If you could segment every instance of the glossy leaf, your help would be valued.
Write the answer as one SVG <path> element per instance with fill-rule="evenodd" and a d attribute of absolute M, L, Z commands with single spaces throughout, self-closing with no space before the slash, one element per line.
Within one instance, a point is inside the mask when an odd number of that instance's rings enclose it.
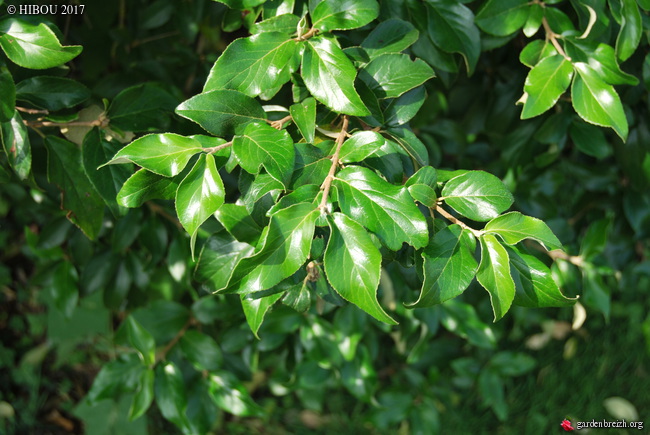
<path fill-rule="evenodd" d="M 436 170 L 430 166 L 426 166 L 421 168 L 406 181 L 405 185 L 413 199 L 428 207 L 435 207 L 437 200 L 437 196 L 435 190 L 437 178 Z"/>
<path fill-rule="evenodd" d="M 539 4 L 530 4 L 529 7 L 529 12 L 528 17 L 523 27 L 523 32 L 525 36 L 529 38 L 533 36 L 537 33 L 543 22 L 544 14 L 544 8 Z"/>
<path fill-rule="evenodd" d="M 528 119 L 543 113 L 555 105 L 555 104 L 568 87 L 573 76 L 573 69 L 571 63 L 562 56 L 558 54 L 543 59 L 530 71 L 526 79 L 524 90 L 527 95 L 521 116 L 521 119 Z"/>
<path fill-rule="evenodd" d="M 171 114 L 178 101 L 175 97 L 159 86 L 150 83 L 146 83 L 125 89 L 114 98 L 107 112 L 111 127 L 116 127 L 124 131 L 143 132 L 166 128 Z"/>
<path fill-rule="evenodd" d="M 252 35 L 268 32 L 280 32 L 288 36 L 296 34 L 298 24 L 300 20 L 298 16 L 291 13 L 282 13 L 253 24 L 249 30 Z M 269 17 L 266 14 L 265 12 L 265 17 Z"/>
<path fill-rule="evenodd" d="M 175 206 L 179 220 L 183 226 L 192 237 L 191 248 L 193 254 L 194 248 L 194 239 L 199 228 L 225 201 L 225 191 L 223 183 L 215 164 L 214 157 L 210 154 L 201 154 L 193 168 L 181 182 L 176 193 Z"/>
<path fill-rule="evenodd" d="M 602 80 L 611 85 L 620 85 L 625 84 L 635 86 L 639 82 L 637 78 L 622 71 L 618 63 L 614 49 L 610 46 L 606 44 L 591 44 L 577 40 L 569 39 L 567 46 L 567 52 L 571 57 L 574 63 L 579 61 L 586 63 L 595 71 Z"/>
<path fill-rule="evenodd" d="M 125 327 L 127 336 L 130 344 L 137 350 L 140 357 L 146 366 L 152 366 L 155 360 L 155 342 L 153 336 L 141 325 L 137 321 L 133 316 L 129 316 L 125 321 Z"/>
<path fill-rule="evenodd" d="M 419 32 L 410 22 L 395 18 L 391 18 L 378 24 L 363 41 L 361 45 L 371 59 L 386 53 L 397 53 L 403 51 L 414 43 L 418 38 Z"/>
<path fill-rule="evenodd" d="M 133 421 L 144 415 L 153 401 L 154 397 L 154 389 L 155 373 L 153 369 L 143 370 L 140 377 L 138 390 L 135 393 L 129 413 L 129 420 Z"/>
<path fill-rule="evenodd" d="M 31 145 L 27 129 L 24 124 L 19 112 L 14 110 L 13 115 L 9 121 L 0 124 L 0 138 L 10 166 L 16 174 L 21 180 L 25 180 L 30 176 L 32 164 Z"/>
<path fill-rule="evenodd" d="M 302 61 L 301 75 L 308 90 L 319 101 L 332 110 L 349 115 L 362 116 L 370 114 L 368 110 L 363 103 L 354 87 L 354 82 L 356 74 L 356 70 L 351 62 L 339 47 L 329 39 L 321 37 L 315 37 L 309 39 L 306 43 Z"/>
<path fill-rule="evenodd" d="M 568 298 L 563 295 L 553 279 L 549 268 L 541 261 L 534 256 L 517 247 L 507 247 L 510 263 L 511 274 L 515 284 L 516 290 L 514 301 L 516 305 L 533 308 L 538 307 L 556 307 L 569 306 L 575 304 L 575 299 Z"/>
<path fill-rule="evenodd" d="M 215 214 L 215 216 L 228 232 L 239 241 L 255 245 L 259 239 L 262 232 L 262 228 L 244 205 L 230 204 L 224 204 Z"/>
<path fill-rule="evenodd" d="M 451 225 L 437 232 L 430 244 L 422 251 L 424 279 L 420 295 L 417 301 L 407 305 L 409 308 L 428 307 L 456 297 L 464 292 L 474 278 L 478 265 L 474 257 L 476 242 L 471 234 L 457 225 Z"/>
<path fill-rule="evenodd" d="M 383 309 L 377 299 L 377 291 L 379 283 L 381 268 L 381 255 L 368 234 L 362 226 L 345 215 L 337 212 L 332 214 L 328 219 L 330 230 L 330 236 L 324 257 L 324 266 L 328 281 L 340 296 L 357 306 L 380 321 L 390 324 L 397 324 Z"/>
<path fill-rule="evenodd" d="M 117 195 L 117 201 L 121 206 L 132 208 L 139 207 L 149 200 L 156 199 L 163 199 L 165 200 L 174 199 L 180 181 L 176 178 L 169 178 L 150 172 L 145 169 L 140 169 L 124 182 Z"/>
<path fill-rule="evenodd" d="M 252 255 L 254 251 L 254 247 L 247 243 L 238 241 L 228 234 L 216 234 L 209 239 L 204 245 L 200 256 L 195 274 L 196 279 L 210 288 L 210 290 L 215 292 L 226 288 L 230 279 L 231 273 L 242 258 Z"/>
<path fill-rule="evenodd" d="M 188 330 L 183 336 L 179 342 L 179 344 L 186 358 L 190 361 L 200 370 L 214 371 L 219 369 L 223 364 L 223 355 L 221 349 L 214 339 L 204 333 L 194 330 Z"/>
<path fill-rule="evenodd" d="M 411 60 L 409 55 L 397 53 L 389 53 L 378 56 L 360 70 L 359 77 L 379 98 L 395 98 L 433 78 L 434 74 L 433 70 L 421 59 Z"/>
<path fill-rule="evenodd" d="M 519 59 L 521 63 L 531 68 L 535 67 L 541 60 L 558 54 L 555 48 L 551 43 L 538 39 L 532 41 L 526 45 L 522 51 L 520 52 Z"/>
<path fill-rule="evenodd" d="M 96 238 L 102 226 L 104 210 L 104 203 L 88 179 L 83 170 L 81 152 L 77 146 L 58 137 L 48 136 L 45 141 L 48 151 L 48 178 L 50 182 L 57 185 L 62 192 L 61 197 L 61 207 L 68 211 L 67 218 L 76 225 L 92 240 Z"/>
<path fill-rule="evenodd" d="M 89 99 L 91 95 L 90 90 L 80 82 L 62 77 L 37 76 L 19 82 L 16 86 L 16 99 L 32 104 L 39 108 L 53 111 L 57 111 L 66 108 L 73 107 Z"/>
<path fill-rule="evenodd" d="M 316 120 L 316 101 L 312 98 L 308 98 L 300 102 L 295 104 L 290 107 L 290 112 L 293 121 L 298 128 L 301 134 L 307 143 L 314 143 Z"/>
<path fill-rule="evenodd" d="M 265 123 L 265 124 L 255 122 L 247 125 L 242 135 L 235 136 L 233 140 L 233 151 L 236 155 L 242 168 L 252 174 L 258 174 L 262 165 L 272 177 L 280 182 L 286 187 L 290 179 L 294 164 L 295 152 L 293 148 L 293 141 L 286 130 L 278 130 Z"/>
<path fill-rule="evenodd" d="M 526 0 L 488 0 L 479 11 L 476 16 L 476 24 L 483 30 L 488 33 L 498 36 L 507 36 L 517 31 L 525 24 L 529 14 L 529 2 Z"/>
<path fill-rule="evenodd" d="M 429 33 L 434 43 L 444 51 L 450 53 L 460 53 L 463 57 L 469 74 L 472 74 L 477 64 L 480 53 L 480 34 L 474 23 L 474 16 L 471 10 L 464 5 L 454 0 L 431 0 L 427 3 Z"/>
<path fill-rule="evenodd" d="M 252 295 L 241 295 L 241 301 L 243 310 L 248 324 L 251 330 L 259 340 L 258 332 L 266 314 L 271 308 L 283 295 L 283 293 L 278 293 L 258 298 L 253 298 Z"/>
<path fill-rule="evenodd" d="M 78 276 L 76 271 L 72 264 L 67 261 L 62 261 L 55 269 L 52 279 L 52 286 L 51 290 L 55 307 L 62 313 L 66 319 L 70 319 L 74 312 L 79 298 L 78 281 Z"/>
<path fill-rule="evenodd" d="M 279 211 L 272 215 L 269 226 L 254 255 L 243 259 L 235 267 L 229 286 L 228 291 L 242 294 L 246 294 L 267 289 L 277 284 L 297 271 L 304 263 L 309 253 L 315 229 L 316 220 L 320 212 L 315 205 L 307 203 L 300 203 Z"/>
<path fill-rule="evenodd" d="M 379 6 L 376 0 L 327 0 L 319 3 L 313 10 L 311 15 L 313 26 L 323 32 L 335 30 L 348 30 L 361 27 L 373 21 L 379 15 Z"/>
<path fill-rule="evenodd" d="M 132 162 L 154 173 L 167 177 L 171 177 L 178 174 L 182 171 L 193 156 L 203 150 L 201 143 L 194 139 L 176 134 L 169 133 L 147 135 L 135 140 L 116 153 L 112 160 L 106 163 L 106 165 Z"/>
<path fill-rule="evenodd" d="M 571 92 L 573 106 L 580 117 L 586 121 L 596 125 L 613 128 L 616 133 L 625 141 L 628 134 L 628 125 L 624 110 L 620 99 L 613 87 L 601 80 L 593 69 L 589 65 L 578 62 L 573 64 L 577 74 L 574 79 Z"/>
<path fill-rule="evenodd" d="M 112 398 L 121 393 L 135 390 L 140 380 L 141 375 L 145 368 L 139 358 L 134 354 L 129 354 L 105 363 L 97 375 L 89 392 L 87 398 L 90 403 L 95 403 L 101 400 Z"/>
<path fill-rule="evenodd" d="M 342 144 L 339 155 L 340 161 L 344 163 L 361 162 L 369 156 L 386 141 L 379 133 L 371 131 L 362 131 L 355 133 Z"/>
<path fill-rule="evenodd" d="M 515 284 L 510 273 L 510 268 L 508 252 L 498 241 L 494 235 L 489 234 L 485 234 L 480 237 L 481 253 L 481 260 L 476 275 L 477 281 L 489 292 L 494 314 L 494 321 L 501 319 L 509 309 L 515 297 Z"/>
<path fill-rule="evenodd" d="M 400 187 L 390 184 L 368 169 L 351 165 L 337 173 L 334 183 L 337 189 L 340 208 L 344 213 L 376 234 L 388 248 L 395 251 L 399 250 L 405 242 L 418 249 L 425 246 L 428 242 L 428 231 L 424 217 L 412 200 L 408 192 L 404 187 Z"/>
<path fill-rule="evenodd" d="M 180 370 L 173 362 L 170 361 L 159 364 L 156 368 L 155 377 L 155 397 L 156 403 L 160 411 L 164 418 L 172 422 L 182 429 L 189 427 L 189 423 L 186 416 L 187 398 L 184 379 Z"/>
<path fill-rule="evenodd" d="M 207 378 L 209 394 L 217 407 L 237 416 L 264 416 L 264 411 L 252 399 L 249 393 L 241 383 L 232 373 L 224 371 L 210 374 Z"/>
<path fill-rule="evenodd" d="M 622 6 L 622 16 L 621 27 L 616 42 L 616 53 L 618 58 L 622 61 L 627 60 L 636 50 L 640 42 L 643 30 L 642 18 L 636 0 L 621 0 Z"/>
<path fill-rule="evenodd" d="M 511 206 L 514 200 L 512 195 L 503 183 L 494 175 L 481 171 L 469 171 L 450 180 L 446 183 L 441 193 L 446 203 L 463 216 L 476 221 L 487 221 L 496 217 Z"/>
<path fill-rule="evenodd" d="M 390 127 L 396 127 L 405 124 L 413 118 L 418 112 L 424 103 L 426 98 L 426 92 L 424 86 L 419 86 L 405 93 L 397 98 L 390 100 L 384 109 L 384 116 L 386 125 Z"/>
<path fill-rule="evenodd" d="M 0 100 L 0 123 L 2 123 L 10 121 L 14 115 L 16 102 L 16 88 L 11 74 L 7 68 L 3 66 L 0 66 L 0 95 L 4 96 Z"/>
<path fill-rule="evenodd" d="M 242 93 L 232 90 L 216 90 L 199 94 L 180 104 L 176 109 L 177 114 L 198 124 L 207 131 L 217 136 L 231 135 L 235 133 L 235 129 L 240 127 L 249 122 L 264 121 L 266 115 L 260 104 L 254 99 Z"/>
<path fill-rule="evenodd" d="M 17 18 L 5 17 L 0 20 L 0 46 L 11 61 L 24 68 L 39 69 L 52 68 L 63 64 L 71 60 L 81 53 L 82 46 L 62 46 L 55 34 L 46 24 L 42 23 L 35 25 Z"/>
<path fill-rule="evenodd" d="M 485 232 L 497 234 L 509 245 L 513 245 L 525 239 L 533 239 L 545 245 L 547 249 L 551 250 L 558 249 L 562 247 L 561 243 L 546 224 L 541 220 L 515 212 L 510 212 L 497 217 L 488 222 L 484 228 Z"/>
<path fill-rule="evenodd" d="M 281 86 L 290 80 L 290 76 L 298 67 L 298 61 L 295 55 L 299 42 L 293 39 L 288 39 L 287 35 L 277 32 L 266 32 L 246 38 L 240 38 L 231 43 L 221 55 L 212 68 L 204 86 L 203 92 L 225 89 L 233 89 L 251 97 L 257 96 L 267 90 Z"/>

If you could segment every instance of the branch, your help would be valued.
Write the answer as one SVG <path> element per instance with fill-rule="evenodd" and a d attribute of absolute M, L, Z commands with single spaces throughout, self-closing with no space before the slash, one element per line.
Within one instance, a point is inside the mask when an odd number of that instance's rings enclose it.
<path fill-rule="evenodd" d="M 151 202 L 146 203 L 149 208 L 154 214 L 158 214 L 174 224 L 178 229 L 184 232 L 185 231 L 182 225 L 178 219 L 170 214 L 159 205 L 155 203 Z"/>
<path fill-rule="evenodd" d="M 335 142 L 336 146 L 335 152 L 332 158 L 332 163 L 329 172 L 321 186 L 321 190 L 323 190 L 323 196 L 319 208 L 322 211 L 326 211 L 329 193 L 336 169 L 339 164 L 340 149 L 347 136 L 347 132 L 349 121 L 348 115 L 343 115 L 343 122 L 341 130 Z"/>
<path fill-rule="evenodd" d="M 156 364 L 165 359 L 167 355 L 171 350 L 185 334 L 190 327 L 196 323 L 195 319 L 192 317 L 190 317 L 183 327 L 179 331 L 173 338 L 156 356 L 155 364 Z"/>
<path fill-rule="evenodd" d="M 312 27 L 309 31 L 302 35 L 296 38 L 295 39 L 295 40 L 300 41 L 304 41 L 316 35 L 319 31 L 318 29 Z"/>
<path fill-rule="evenodd" d="M 288 122 L 292 120 L 292 115 L 288 115 L 283 118 L 278 120 L 272 121 L 267 121 L 271 126 L 272 127 L 278 130 L 281 130 L 285 122 Z"/>
<path fill-rule="evenodd" d="M 25 108 L 17 106 L 15 107 L 18 111 L 30 114 L 45 114 L 45 115 L 49 114 L 49 111 L 48 110 L 44 110 Z"/>
<path fill-rule="evenodd" d="M 543 17 L 542 22 L 546 35 L 547 40 L 551 40 L 550 41 L 556 49 L 558 53 L 564 57 L 567 61 L 571 61 L 571 58 L 567 55 L 557 39 L 560 35 L 556 34 L 550 27 L 546 18 L 547 17 Z"/>
<path fill-rule="evenodd" d="M 223 144 L 217 146 L 205 148 L 203 150 L 209 154 L 213 154 L 221 150 L 230 147 L 233 143 L 234 142 L 230 141 Z"/>
<path fill-rule="evenodd" d="M 437 212 L 442 216 L 454 224 L 458 225 L 462 228 L 469 231 L 476 237 L 480 237 L 484 232 L 484 231 L 474 229 L 470 227 L 466 224 L 448 212 L 439 205 L 436 205 L 435 210 Z"/>

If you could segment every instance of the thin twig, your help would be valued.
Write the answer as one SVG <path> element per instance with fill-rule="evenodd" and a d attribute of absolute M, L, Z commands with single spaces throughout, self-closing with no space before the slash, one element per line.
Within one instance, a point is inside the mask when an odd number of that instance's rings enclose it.
<path fill-rule="evenodd" d="M 195 319 L 191 316 L 182 328 L 173 338 L 156 356 L 156 364 L 165 359 L 167 355 L 171 350 L 185 334 L 190 327 L 195 324 Z"/>
<path fill-rule="evenodd" d="M 547 39 L 551 42 L 561 56 L 562 55 L 567 61 L 571 61 L 571 58 L 567 55 L 557 39 L 560 35 L 556 34 L 550 27 L 546 18 L 547 17 L 543 17 L 542 21 L 543 27 L 545 31 Z"/>
<path fill-rule="evenodd" d="M 284 123 L 288 122 L 292 120 L 292 115 L 288 115 L 283 118 L 278 120 L 272 121 L 267 121 L 271 126 L 272 127 L 278 130 L 281 130 L 284 124 Z"/>
<path fill-rule="evenodd" d="M 230 141 L 223 144 L 212 147 L 204 148 L 204 151 L 208 153 L 209 154 L 213 154 L 221 150 L 230 147 L 233 143 L 234 142 Z"/>
<path fill-rule="evenodd" d="M 470 227 L 466 224 L 448 212 L 439 205 L 436 205 L 435 210 L 437 212 L 446 219 L 453 223 L 458 225 L 462 228 L 469 231 L 476 237 L 480 237 L 484 232 L 484 231 L 474 229 Z"/>
<path fill-rule="evenodd" d="M 309 31 L 302 35 L 302 36 L 295 38 L 295 40 L 300 41 L 304 41 L 316 35 L 319 31 L 318 29 L 312 27 Z"/>
<path fill-rule="evenodd" d="M 184 231 L 184 229 L 182 225 L 178 219 L 170 214 L 163 208 L 157 204 L 152 202 L 147 202 L 146 204 L 153 213 L 161 216 L 169 221 L 175 225 L 179 230 Z"/>
<path fill-rule="evenodd" d="M 101 127 L 105 127 L 105 121 L 98 119 L 91 121 L 79 121 L 61 122 L 41 121 L 37 121 L 23 120 L 24 124 L 27 126 L 35 128 L 50 127 L 57 127 L 62 128 L 78 126 L 94 127 L 96 126 Z"/>
<path fill-rule="evenodd" d="M 33 114 L 42 114 L 46 115 L 49 114 L 49 110 L 43 110 L 26 108 L 17 106 L 14 108 L 19 111 L 24 113 Z"/>
<path fill-rule="evenodd" d="M 329 172 L 321 186 L 323 193 L 322 199 L 319 208 L 322 212 L 327 210 L 327 202 L 332 182 L 337 168 L 339 164 L 340 149 L 347 136 L 347 132 L 349 121 L 348 115 L 343 115 L 343 122 L 341 130 L 335 142 L 336 146 L 335 152 L 332 158 L 332 163 Z"/>

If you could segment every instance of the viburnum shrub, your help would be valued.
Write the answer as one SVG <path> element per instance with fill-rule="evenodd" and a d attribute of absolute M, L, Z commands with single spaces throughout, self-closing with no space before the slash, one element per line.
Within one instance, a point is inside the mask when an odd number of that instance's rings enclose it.
<path fill-rule="evenodd" d="M 130 394 L 130 419 L 142 417 L 154 400 L 163 417 L 186 433 L 206 433 L 213 425 L 212 406 L 240 416 L 264 415 L 241 381 L 260 364 L 252 354 L 256 342 L 238 344 L 208 327 L 234 308 L 230 294 L 237 295 L 250 330 L 257 337 L 265 319 L 278 325 L 266 349 L 284 349 L 281 372 L 292 372 L 285 364 L 320 375 L 318 369 L 301 365 L 301 352 L 312 352 L 317 335 L 332 336 L 316 358 L 321 368 L 341 370 L 342 382 L 356 397 L 371 402 L 377 379 L 364 384 L 378 345 L 359 346 L 368 315 L 379 321 L 372 335 L 389 334 L 403 318 L 407 325 L 441 324 L 480 347 L 494 348 L 494 340 L 469 304 L 453 298 L 485 288 L 497 322 L 515 305 L 528 308 L 572 306 L 577 300 L 560 292 L 566 268 L 551 272 L 547 259 L 582 268 L 586 280 L 602 283 L 601 270 L 589 265 L 589 241 L 579 257 L 562 252 L 562 244 L 544 221 L 520 212 L 515 198 L 533 133 L 549 149 L 530 157 L 539 168 L 554 162 L 569 140 L 583 154 L 602 159 L 612 154 L 607 140 L 627 140 L 635 114 L 625 110 L 614 85 L 637 86 L 640 80 L 618 66 L 634 55 L 644 34 L 648 1 L 559 1 L 495 0 L 472 2 L 454 0 L 402 1 L 351 0 L 220 0 L 225 6 L 223 29 L 239 32 L 215 61 L 199 93 L 179 103 L 179 93 L 153 82 L 133 86 L 82 111 L 70 110 L 89 100 L 91 93 L 82 83 L 57 75 L 27 75 L 19 70 L 59 68 L 80 54 L 81 46 L 61 46 L 55 25 L 15 16 L 0 17 L 0 44 L 8 61 L 0 60 L 0 115 L 4 153 L 0 158 L 0 178 L 18 179 L 36 194 L 44 182 L 58 186 L 64 216 L 100 247 L 50 258 L 52 304 L 71 318 L 80 299 L 102 290 L 105 307 L 121 312 L 115 339 L 120 352 L 101 369 L 88 396 L 89 403 Z M 455 134 L 465 136 L 462 147 L 476 139 L 477 129 L 468 121 L 465 132 L 433 123 L 449 104 L 442 90 L 462 80 L 495 81 L 481 68 L 482 54 L 506 45 L 529 70 L 524 81 L 505 80 L 512 89 L 498 95 L 510 112 L 519 103 L 521 120 L 544 116 L 544 133 L 538 121 L 486 134 L 492 140 L 501 141 L 512 171 L 503 180 L 480 166 L 458 169 L 445 158 L 461 153 L 443 142 Z M 518 356 L 521 370 L 498 369 L 506 354 L 497 354 L 480 380 L 485 402 L 504 420 L 508 414 L 504 399 L 487 391 L 504 376 L 515 376 L 533 367 L 525 355 Z M 46 177 L 32 166 L 32 139 L 48 152 Z M 175 281 L 156 287 L 164 297 L 148 298 L 163 262 Z M 241 337 L 237 318 L 222 327 Z M 602 219 L 593 234 L 606 234 L 610 220 Z M 603 298 L 595 293 L 586 299 L 602 310 Z M 483 123 L 500 113 L 478 113 Z M 650 64 L 642 64 L 645 81 Z M 276 380 L 273 393 L 283 394 Z M 300 385 L 296 392 L 315 387 Z"/>

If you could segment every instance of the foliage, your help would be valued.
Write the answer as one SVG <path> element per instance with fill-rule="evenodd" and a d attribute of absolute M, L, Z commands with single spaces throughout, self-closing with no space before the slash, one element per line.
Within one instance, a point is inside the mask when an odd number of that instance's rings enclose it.
<path fill-rule="evenodd" d="M 64 427 L 74 414 L 96 430 L 142 432 L 149 423 L 184 433 L 209 433 L 234 421 L 271 422 L 280 404 L 323 412 L 334 410 L 336 400 L 364 405 L 361 418 L 373 430 L 431 433 L 457 418 L 448 410 L 473 391 L 500 422 L 508 421 L 513 379 L 535 370 L 536 358 L 516 342 L 541 350 L 554 335 L 545 325 L 565 325 L 572 315 L 575 335 L 566 342 L 565 357 L 573 357 L 586 318 L 623 316 L 628 306 L 646 307 L 650 221 L 650 165 L 646 102 L 649 80 L 647 3 L 639 1 L 509 1 L 242 0 L 144 1 L 87 7 L 86 15 L 61 22 L 41 16 L 0 16 L 0 130 L 4 153 L 0 154 L 0 239 L 7 248 L 0 271 L 0 282 L 14 311 L 27 319 L 30 304 L 49 307 L 31 322 L 49 324 L 43 345 L 35 338 L 21 345 L 23 368 L 39 365 L 55 348 L 57 364 L 75 364 L 66 351 L 90 343 L 79 358 L 92 360 L 97 373 L 81 404 L 48 422 Z M 9 430 L 20 432 L 33 423 L 26 419 L 6 419 Z M 2 401 L 15 409 L 21 396 L 3 392 Z M 112 427 L 96 418 L 109 412 L 121 416 Z M 111 30 L 109 43 L 96 36 L 97 29 Z M 331 390 L 347 393 L 330 401 Z"/>

